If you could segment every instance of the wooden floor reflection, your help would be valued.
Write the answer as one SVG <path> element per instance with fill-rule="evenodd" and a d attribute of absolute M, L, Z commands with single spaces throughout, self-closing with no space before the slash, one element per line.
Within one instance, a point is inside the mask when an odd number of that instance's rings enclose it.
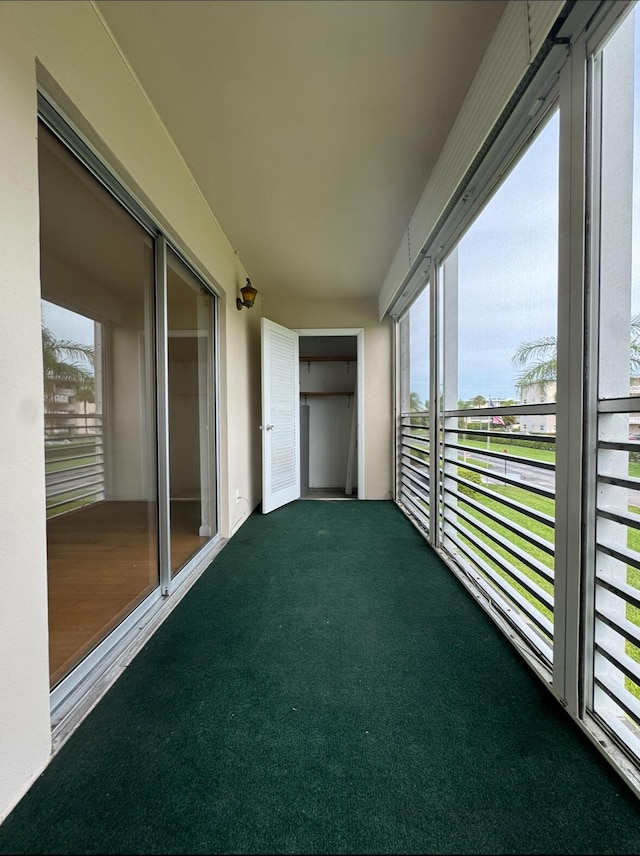
<path fill-rule="evenodd" d="M 103 501 L 47 521 L 50 677 L 52 687 L 63 677 L 140 603 L 158 584 L 158 543 L 157 508 L 154 503 L 130 501 L 126 502 Z M 182 566 L 209 538 L 198 535 L 200 524 L 200 502 L 182 500 L 171 503 L 171 565 L 173 571 Z"/>

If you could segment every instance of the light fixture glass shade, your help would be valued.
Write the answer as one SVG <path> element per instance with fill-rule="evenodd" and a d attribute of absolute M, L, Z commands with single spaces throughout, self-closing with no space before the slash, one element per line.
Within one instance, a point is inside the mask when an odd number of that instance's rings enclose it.
<path fill-rule="evenodd" d="M 254 304 L 257 291 L 252 285 L 248 277 L 246 284 L 241 290 L 242 300 L 238 299 L 237 301 L 238 307 L 244 306 L 250 309 Z"/>

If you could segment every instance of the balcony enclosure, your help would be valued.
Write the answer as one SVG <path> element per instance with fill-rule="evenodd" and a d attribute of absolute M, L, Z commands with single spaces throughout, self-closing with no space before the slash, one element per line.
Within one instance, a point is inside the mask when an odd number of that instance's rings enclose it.
<path fill-rule="evenodd" d="M 338 3 L 115 2 L 0 2 L 0 224 L 0 365 L 3 375 L 0 643 L 0 838 L 26 794 L 23 842 L 42 832 L 44 848 L 76 853 L 76 833 L 108 852 L 209 850 L 311 852 L 348 844 L 352 851 L 510 851 L 524 844 L 588 853 L 617 830 L 628 852 L 637 852 L 637 827 L 619 820 L 640 815 L 640 4 L 631 0 Z M 269 503 L 269 448 L 286 463 L 288 491 L 277 508 Z M 267 326 L 287 332 L 287 363 L 270 367 L 261 348 Z M 270 374 L 289 427 L 268 415 Z M 247 280 L 258 290 L 252 307 L 236 300 Z M 84 724 L 104 724 L 100 743 Z"/>
<path fill-rule="evenodd" d="M 547 684 L 585 721 L 599 728 L 637 763 L 640 758 L 640 546 L 639 460 L 640 282 L 638 221 L 640 184 L 640 13 L 632 5 L 613 27 L 604 25 L 585 46 L 591 91 L 587 114 L 591 158 L 587 164 L 591 224 L 586 238 L 588 282 L 571 280 L 560 236 L 571 232 L 568 196 L 563 191 L 570 154 L 580 147 L 579 131 L 565 119 L 573 103 L 562 83 L 546 92 L 505 168 L 503 161 L 471 215 L 456 224 L 452 238 L 413 286 L 419 294 L 397 320 L 399 367 L 397 486 L 399 505 L 512 638 Z"/>

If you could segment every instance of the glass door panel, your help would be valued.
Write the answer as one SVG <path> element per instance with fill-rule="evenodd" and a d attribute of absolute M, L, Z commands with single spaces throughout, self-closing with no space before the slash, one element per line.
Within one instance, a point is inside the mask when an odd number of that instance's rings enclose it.
<path fill-rule="evenodd" d="M 215 436 L 213 429 L 213 297 L 174 253 L 169 250 L 167 280 L 169 450 L 171 569 L 172 576 L 215 534 L 215 501 L 212 489 L 212 462 L 214 458 Z"/>
<path fill-rule="evenodd" d="M 42 123 L 39 128 L 39 166 L 43 360 L 44 364 L 45 446 L 47 494 L 47 527 L 51 686 L 57 684 L 159 585 L 154 382 L 154 247 L 152 238 Z"/>

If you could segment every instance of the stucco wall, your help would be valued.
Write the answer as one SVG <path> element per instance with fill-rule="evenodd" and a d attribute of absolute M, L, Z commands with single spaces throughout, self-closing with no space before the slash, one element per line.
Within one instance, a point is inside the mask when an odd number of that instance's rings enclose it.
<path fill-rule="evenodd" d="M 24 792 L 46 763 L 50 748 L 46 577 L 42 370 L 40 316 L 35 67 L 29 34 L 24 31 L 19 8 L 0 6 L 0 188 L 0 389 L 3 403 L 0 432 L 0 632 L 0 818 Z"/>
<path fill-rule="evenodd" d="M 0 679 L 3 689 L 0 699 L 0 821 L 12 808 L 49 760 L 50 738 L 41 336 L 40 329 L 39 222 L 37 158 L 37 83 L 46 92 L 158 222 L 220 292 L 220 436 L 221 532 L 227 537 L 260 501 L 259 414 L 259 309 L 236 311 L 236 294 L 247 274 L 194 182 L 183 161 L 93 6 L 87 2 L 49 2 L 0 2 L 0 274 L 0 387 L 3 404 L 0 451 L 0 586 Z M 239 488 L 243 501 L 236 503 L 235 488 Z"/>
<path fill-rule="evenodd" d="M 3 404 L 0 451 L 0 586 L 0 682 L 0 820 L 4 818 L 49 761 L 50 739 L 41 335 L 40 326 L 39 219 L 37 156 L 37 88 L 38 84 L 159 223 L 219 291 L 220 510 L 222 535 L 232 535 L 258 503 L 261 495 L 260 382 L 260 314 L 291 327 L 363 327 L 365 331 L 365 468 L 366 499 L 386 498 L 390 492 L 391 406 L 390 325 L 377 321 L 376 301 L 280 301 L 267 308 L 260 293 L 254 309 L 237 311 L 236 296 L 247 274 L 207 205 L 175 147 L 94 7 L 85 0 L 33 2 L 0 2 L 0 334 L 0 388 Z M 260 272 L 248 272 L 258 289 Z"/>

